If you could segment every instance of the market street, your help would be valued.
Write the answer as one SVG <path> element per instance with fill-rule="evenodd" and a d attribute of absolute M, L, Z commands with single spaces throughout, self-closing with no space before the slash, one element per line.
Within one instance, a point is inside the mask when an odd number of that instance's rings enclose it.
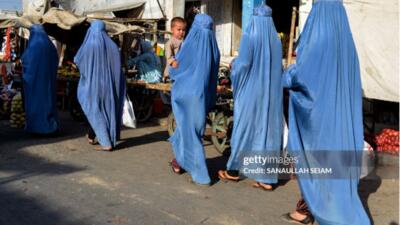
<path fill-rule="evenodd" d="M 123 130 L 122 139 L 119 149 L 113 152 L 97 152 L 87 143 L 82 125 L 72 120 L 68 114 L 61 113 L 61 136 L 54 138 L 44 138 L 28 136 L 22 130 L 8 128 L 8 121 L 0 120 L 0 225 L 59 225 L 154 224 L 219 224 L 234 225 L 269 224 L 273 225 L 286 224 L 279 219 L 280 215 L 294 209 L 296 203 L 300 196 L 297 184 L 294 180 L 285 183 L 272 192 L 266 192 L 251 187 L 251 181 L 247 180 L 237 183 L 226 183 L 218 181 L 215 174 L 218 169 L 222 169 L 227 159 L 219 154 L 210 143 L 206 145 L 209 167 L 215 181 L 211 187 L 197 186 L 189 182 L 189 176 L 185 174 L 179 176 L 172 173 L 168 163 L 172 157 L 171 147 L 167 141 L 168 135 L 164 127 L 154 122 L 139 125 L 138 129 Z M 375 225 L 394 225 L 399 224 L 398 216 L 399 206 L 398 180 L 384 179 L 375 178 L 361 181 L 361 195 L 367 205 Z"/>

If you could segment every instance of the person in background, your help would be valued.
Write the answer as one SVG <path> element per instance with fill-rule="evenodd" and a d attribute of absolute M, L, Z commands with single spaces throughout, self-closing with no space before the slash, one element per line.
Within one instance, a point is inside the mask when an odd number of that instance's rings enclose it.
<path fill-rule="evenodd" d="M 42 25 L 33 25 L 30 29 L 30 36 L 28 45 L 22 56 L 23 76 L 24 104 L 25 102 L 26 124 L 25 129 L 28 133 L 41 134 L 51 134 L 59 130 L 59 125 L 56 98 L 56 86 L 58 63 L 58 54 L 56 48 L 50 40 Z"/>
<path fill-rule="evenodd" d="M 282 77 L 282 85 L 290 90 L 289 111 L 289 123 L 288 152 L 297 161 L 294 165 L 297 170 L 304 170 L 329 168 L 332 173 L 312 173 L 296 174 L 303 198 L 297 205 L 296 211 L 282 215 L 282 219 L 293 223 L 304 224 L 313 224 L 314 219 L 321 225 L 336 225 L 340 224 L 363 225 L 371 224 L 358 194 L 358 187 L 361 169 L 361 158 L 364 146 L 362 108 L 362 92 L 359 61 L 347 16 L 342 0 L 315 0 L 297 47 L 297 63 L 289 67 Z"/>
<path fill-rule="evenodd" d="M 166 65 L 164 72 L 164 76 L 163 79 L 164 81 L 169 78 L 169 69 L 172 68 L 177 68 L 179 64 L 177 60 L 176 61 L 176 56 L 181 47 L 186 31 L 186 22 L 183 18 L 179 17 L 174 17 L 171 21 L 171 29 L 172 35 L 171 39 L 169 39 L 165 45 L 165 49 Z"/>
<path fill-rule="evenodd" d="M 161 63 L 160 59 L 156 55 L 153 50 L 153 47 L 151 43 L 147 41 L 145 41 L 141 43 L 141 47 L 143 52 L 138 56 L 128 61 L 128 66 L 130 66 L 137 65 L 139 74 L 139 79 L 147 82 L 148 83 L 156 83 L 160 82 L 162 77 L 161 68 Z"/>
<path fill-rule="evenodd" d="M 191 174 L 192 179 L 196 184 L 205 185 L 209 185 L 211 182 L 208 172 L 202 140 L 205 131 L 206 117 L 208 113 L 214 106 L 216 101 L 217 79 L 220 59 L 220 55 L 215 35 L 213 31 L 213 21 L 211 17 L 205 14 L 198 14 L 195 19 L 190 32 L 185 40 L 179 53 L 177 54 L 176 59 L 179 63 L 179 67 L 170 69 L 171 79 L 173 83 L 171 92 L 172 108 L 175 118 L 177 126 L 175 131 L 170 140 L 176 159 L 172 160 L 172 168 L 175 173 L 180 173 L 184 170 Z"/>
<path fill-rule="evenodd" d="M 282 66 L 282 47 L 272 17 L 272 9 L 265 5 L 254 8 L 254 12 L 246 31 L 242 36 L 239 56 L 233 61 L 231 76 L 233 85 L 234 109 L 234 125 L 231 140 L 231 154 L 227 166 L 227 170 L 220 170 L 218 173 L 220 180 L 227 180 L 238 181 L 240 178 L 239 173 L 245 176 L 256 180 L 253 186 L 269 191 L 273 190 L 274 186 L 278 181 L 278 174 L 267 175 L 265 174 L 247 174 L 243 173 L 245 167 L 253 170 L 252 165 L 243 165 L 243 158 L 260 155 L 266 157 L 279 157 L 282 146 L 283 116 L 283 91 L 281 86 Z M 264 167 L 276 167 L 277 165 L 268 164 Z"/>
<path fill-rule="evenodd" d="M 85 114 L 90 125 L 88 136 L 88 140 L 90 144 L 95 144 L 96 136 L 101 146 L 95 149 L 100 150 L 110 151 L 115 147 L 120 136 L 120 131 L 125 93 L 125 79 L 121 69 L 121 60 L 119 50 L 117 46 L 105 32 L 105 23 L 99 20 L 94 20 L 87 33 L 83 43 L 74 59 L 75 64 L 78 66 L 80 73 L 80 78 L 77 95 L 80 104 Z"/>

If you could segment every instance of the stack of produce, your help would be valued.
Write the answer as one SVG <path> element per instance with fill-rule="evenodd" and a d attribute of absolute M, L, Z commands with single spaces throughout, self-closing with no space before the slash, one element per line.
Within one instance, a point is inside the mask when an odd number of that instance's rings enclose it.
<path fill-rule="evenodd" d="M 2 109 L 4 114 L 7 114 L 5 113 L 10 112 L 10 106 L 9 102 L 3 102 L 3 108 Z"/>
<path fill-rule="evenodd" d="M 64 77 L 67 78 L 79 78 L 80 76 L 80 75 L 76 66 L 76 65 L 71 62 L 67 62 L 67 63 L 58 69 L 58 76 Z"/>
<path fill-rule="evenodd" d="M 395 130 L 389 129 L 383 129 L 383 131 L 378 135 L 377 135 L 375 139 L 377 147 L 377 151 L 379 152 L 383 152 L 395 155 L 398 155 L 400 146 L 399 145 L 399 138 L 400 132 Z"/>
<path fill-rule="evenodd" d="M 25 123 L 25 115 L 21 93 L 17 93 L 19 94 L 15 95 L 11 103 L 11 111 L 10 122 L 10 126 L 14 128 L 20 128 L 24 127 Z"/>

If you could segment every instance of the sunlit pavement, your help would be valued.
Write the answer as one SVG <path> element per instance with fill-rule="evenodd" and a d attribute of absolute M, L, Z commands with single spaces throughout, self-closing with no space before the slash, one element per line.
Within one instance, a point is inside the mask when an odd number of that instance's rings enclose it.
<path fill-rule="evenodd" d="M 205 143 L 211 173 L 215 182 L 211 187 L 197 186 L 189 182 L 188 174 L 178 175 L 173 174 L 168 163 L 172 157 L 171 147 L 167 141 L 168 136 L 163 127 L 154 122 L 140 125 L 138 129 L 124 130 L 119 150 L 112 152 L 96 152 L 93 146 L 87 144 L 82 124 L 73 121 L 67 114 L 62 114 L 62 127 L 60 135 L 54 138 L 33 137 L 25 134 L 22 130 L 10 129 L 5 121 L 0 121 L 0 225 L 70 225 L 137 224 L 219 224 L 234 225 L 269 224 L 273 225 L 286 224 L 279 219 L 280 215 L 293 209 L 299 197 L 299 191 L 295 180 L 289 181 L 272 192 L 267 192 L 251 187 L 251 181 L 247 180 L 237 183 L 226 183 L 218 181 L 215 171 L 222 169 L 227 159 L 218 153 L 211 144 Z M 361 182 L 361 194 L 375 225 L 398 225 L 399 201 L 398 179 L 380 179 L 378 175 Z"/>

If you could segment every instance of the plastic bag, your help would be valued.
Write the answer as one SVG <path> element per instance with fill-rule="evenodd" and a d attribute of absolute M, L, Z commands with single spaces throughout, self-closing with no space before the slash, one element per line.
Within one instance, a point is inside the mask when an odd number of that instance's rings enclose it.
<path fill-rule="evenodd" d="M 134 128 L 136 128 L 136 120 L 132 102 L 127 94 L 125 97 L 123 111 L 123 115 L 122 122 L 125 127 Z"/>

